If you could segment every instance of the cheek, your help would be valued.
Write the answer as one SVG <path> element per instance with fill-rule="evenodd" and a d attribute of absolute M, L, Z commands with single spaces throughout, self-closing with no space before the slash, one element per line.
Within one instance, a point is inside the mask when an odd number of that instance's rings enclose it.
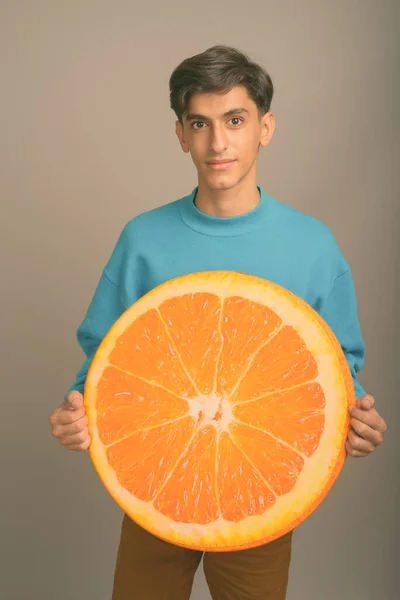
<path fill-rule="evenodd" d="M 190 146 L 190 153 L 194 162 L 197 163 L 202 163 L 208 155 L 207 152 L 207 144 L 197 139 L 196 143 L 192 143 Z"/>
<path fill-rule="evenodd" d="M 252 161 L 257 153 L 259 142 L 259 136 L 254 132 L 243 132 L 243 135 L 232 141 L 232 146 L 237 150 L 237 154 L 241 156 L 249 161 Z"/>

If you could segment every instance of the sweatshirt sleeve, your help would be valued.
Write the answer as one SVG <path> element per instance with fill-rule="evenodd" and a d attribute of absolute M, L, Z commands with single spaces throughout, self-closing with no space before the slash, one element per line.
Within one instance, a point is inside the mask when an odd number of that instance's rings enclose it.
<path fill-rule="evenodd" d="M 78 342 L 86 355 L 86 359 L 77 373 L 74 383 L 70 386 L 65 394 L 65 398 L 70 391 L 77 390 L 83 394 L 84 386 L 89 367 L 98 347 L 108 331 L 114 323 L 125 311 L 125 307 L 120 298 L 119 291 L 117 285 L 110 277 L 105 269 L 104 269 L 86 314 L 78 329 L 76 334 Z"/>
<path fill-rule="evenodd" d="M 330 293 L 325 301 L 320 314 L 331 328 L 338 340 L 347 359 L 353 378 L 355 393 L 357 399 L 366 393 L 357 378 L 357 374 L 364 365 L 364 360 L 365 346 L 360 329 L 360 326 L 357 313 L 357 307 L 355 291 L 351 270 L 347 269 L 345 272 L 335 278 Z"/>

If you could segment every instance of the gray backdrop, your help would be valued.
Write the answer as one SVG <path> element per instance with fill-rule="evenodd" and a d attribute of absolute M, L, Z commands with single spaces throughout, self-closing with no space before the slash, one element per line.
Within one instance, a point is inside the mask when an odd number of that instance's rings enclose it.
<path fill-rule="evenodd" d="M 399 112 L 399 1 L 377 0 L 218 2 L 145 2 L 62 1 L 3 2 L 0 7 L 1 108 L 0 113 L 1 224 L 2 414 L 1 558 L 0 597 L 5 600 L 109 600 L 122 514 L 98 479 L 87 454 L 69 453 L 52 438 L 47 417 L 61 401 L 84 357 L 75 340 L 75 330 L 84 315 L 104 265 L 124 224 L 138 213 L 188 194 L 198 182 L 190 156 L 183 153 L 174 132 L 175 115 L 169 107 L 168 78 L 178 62 L 219 42 L 238 47 L 268 68 L 277 90 L 272 106 L 278 124 L 271 145 L 260 151 L 258 181 L 269 194 L 324 221 L 332 230 L 352 269 L 356 287 L 361 325 L 367 348 L 366 363 L 359 381 L 376 397 L 377 407 L 389 424 L 384 443 L 370 458 L 349 459 L 331 494 L 295 533 L 288 600 L 395 600 L 400 598 L 395 517 L 399 486 L 396 426 L 399 414 L 397 349 L 400 332 L 395 300 L 399 298 Z M 193 600 L 210 598 L 200 568 L 193 589 Z"/>

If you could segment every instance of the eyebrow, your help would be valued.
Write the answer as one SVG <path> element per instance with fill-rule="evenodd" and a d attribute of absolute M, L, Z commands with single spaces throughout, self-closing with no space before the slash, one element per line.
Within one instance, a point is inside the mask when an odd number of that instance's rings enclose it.
<path fill-rule="evenodd" d="M 227 111 L 221 115 L 221 118 L 224 118 L 233 115 L 244 113 L 249 113 L 249 111 L 243 107 L 239 107 L 237 108 L 233 108 Z M 209 117 L 206 116 L 201 114 L 195 113 L 188 113 L 186 116 L 186 121 L 199 120 L 209 120 Z"/>

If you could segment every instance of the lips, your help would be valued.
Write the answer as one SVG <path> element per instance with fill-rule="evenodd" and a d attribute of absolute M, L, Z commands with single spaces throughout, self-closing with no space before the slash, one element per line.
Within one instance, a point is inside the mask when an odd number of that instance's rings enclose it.
<path fill-rule="evenodd" d="M 224 164 L 232 162 L 234 162 L 234 159 L 225 159 L 227 160 L 213 161 L 208 161 L 207 164 Z"/>
<path fill-rule="evenodd" d="M 220 171 L 227 170 L 237 161 L 233 160 L 225 160 L 227 161 L 214 162 L 210 162 L 206 163 L 211 169 Z"/>

